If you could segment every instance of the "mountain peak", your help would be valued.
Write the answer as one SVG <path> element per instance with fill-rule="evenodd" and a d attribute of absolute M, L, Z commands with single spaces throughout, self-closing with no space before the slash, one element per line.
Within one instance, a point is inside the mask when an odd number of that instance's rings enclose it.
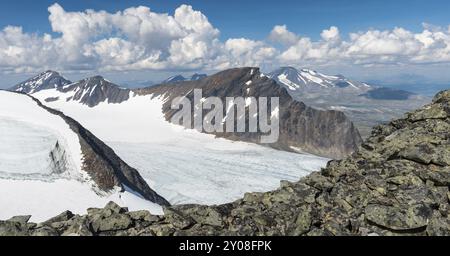
<path fill-rule="evenodd" d="M 285 87 L 290 91 L 314 90 L 333 89 L 346 89 L 360 92 L 364 92 L 370 87 L 363 83 L 355 81 L 353 81 L 342 76 L 326 75 L 318 72 L 314 70 L 308 68 L 304 68 L 299 70 L 293 67 L 282 67 L 268 74 L 268 76 L 276 81 L 281 85 Z"/>
<path fill-rule="evenodd" d="M 186 78 L 184 76 L 180 75 L 176 75 L 172 76 L 162 82 L 163 83 L 173 83 L 182 81 L 186 81 Z"/>
<path fill-rule="evenodd" d="M 36 76 L 16 85 L 8 90 L 14 91 L 23 93 L 32 94 L 42 90 L 60 88 L 71 83 L 72 82 L 66 79 L 57 72 L 52 70 L 48 70 L 41 73 Z"/>
<path fill-rule="evenodd" d="M 64 93 L 71 92 L 75 93 L 67 100 L 77 101 L 90 107 L 96 106 L 102 102 L 115 103 L 119 103 L 124 101 L 128 99 L 130 95 L 130 90 L 122 88 L 119 86 L 107 80 L 103 76 L 97 75 L 79 81 L 75 83 L 71 84 L 62 90 Z"/>

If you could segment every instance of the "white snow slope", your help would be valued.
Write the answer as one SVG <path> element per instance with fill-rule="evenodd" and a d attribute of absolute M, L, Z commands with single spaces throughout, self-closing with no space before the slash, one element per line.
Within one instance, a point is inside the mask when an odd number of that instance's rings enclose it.
<path fill-rule="evenodd" d="M 68 209 L 76 213 L 84 213 L 88 207 L 104 207 L 108 201 L 114 201 L 131 209 L 147 209 L 155 213 L 161 213 L 161 207 L 149 202 L 130 192 L 121 193 L 117 191 L 107 195 L 101 195 L 94 190 L 92 182 L 85 171 L 81 168 L 82 158 L 81 147 L 77 136 L 61 117 L 52 114 L 40 107 L 29 96 L 4 91 L 0 91 L 0 219 L 6 219 L 15 215 L 32 215 L 32 221 L 43 221 Z M 52 166 L 51 154 L 65 156 L 66 162 L 63 171 Z M 55 150 L 57 142 L 59 146 Z"/>
<path fill-rule="evenodd" d="M 112 104 L 102 103 L 92 108 L 73 101 L 66 102 L 67 96 L 55 90 L 45 90 L 32 95 L 42 100 L 51 97 L 59 97 L 58 101 L 45 103 L 52 107 L 60 110 L 75 119 L 114 149 L 117 154 L 130 165 L 137 169 L 155 191 L 173 204 L 191 203 L 216 204 L 231 202 L 241 197 L 247 192 L 260 192 L 272 190 L 278 188 L 281 180 L 297 181 L 301 177 L 318 170 L 326 165 L 327 159 L 311 155 L 290 153 L 276 150 L 250 143 L 229 141 L 171 124 L 165 120 L 162 111 L 163 100 L 148 96 L 132 96 L 129 100 L 120 104 Z"/>

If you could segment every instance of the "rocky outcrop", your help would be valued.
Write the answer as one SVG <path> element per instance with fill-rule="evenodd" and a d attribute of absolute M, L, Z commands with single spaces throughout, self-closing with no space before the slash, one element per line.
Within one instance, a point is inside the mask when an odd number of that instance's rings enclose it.
<path fill-rule="evenodd" d="M 226 97 L 256 97 L 268 97 L 270 102 L 270 97 L 278 97 L 280 105 L 279 111 L 280 127 L 280 134 L 278 142 L 269 144 L 269 146 L 279 149 L 290 151 L 298 150 L 331 158 L 340 159 L 355 151 L 361 142 L 360 136 L 353 124 L 342 112 L 332 110 L 328 111 L 317 110 L 293 99 L 286 90 L 271 79 L 261 74 L 258 68 L 237 68 L 224 71 L 197 81 L 179 82 L 175 84 L 164 84 L 134 91 L 142 95 L 152 94 L 154 97 L 163 96 L 165 100 L 163 111 L 169 122 L 178 110 L 171 109 L 172 102 L 176 97 L 185 96 L 193 102 L 194 96 L 194 89 L 202 89 L 203 97 L 219 97 L 223 102 L 227 102 Z M 223 137 L 228 139 L 259 143 L 262 133 L 250 132 L 245 132 L 223 133 L 213 133 L 219 137 Z M 247 113 L 246 118 L 246 127 L 248 127 L 249 119 Z M 203 117 L 209 112 L 205 110 Z M 225 108 L 223 115 L 227 115 Z"/>
<path fill-rule="evenodd" d="M 125 235 L 131 236 L 144 235 L 253 235 L 330 236 L 353 235 L 369 236 L 382 235 L 420 235 L 437 236 L 450 235 L 450 90 L 439 93 L 434 99 L 433 103 L 409 114 L 404 118 L 376 128 L 360 150 L 344 160 L 330 162 L 327 167 L 302 179 L 298 182 L 282 182 L 280 189 L 266 193 L 248 193 L 241 200 L 228 204 L 216 206 L 186 205 L 166 207 L 164 216 L 154 216 L 145 211 L 137 212 L 130 212 L 111 203 L 103 209 L 89 209 L 87 215 L 81 216 L 66 213 L 40 224 L 27 223 L 29 216 L 17 217 L 8 221 L 0 222 L 0 235 Z"/>
<path fill-rule="evenodd" d="M 39 106 L 45 109 L 52 114 L 60 116 L 78 136 L 83 156 L 83 168 L 90 176 L 98 188 L 102 191 L 109 192 L 115 188 L 119 187 L 124 190 L 127 188 L 141 195 L 146 199 L 161 205 L 170 205 L 167 201 L 150 188 L 144 179 L 140 175 L 137 170 L 131 167 L 123 161 L 120 157 L 116 155 L 114 151 L 75 120 L 65 115 L 61 112 L 47 107 L 33 97 L 29 96 L 35 100 Z"/>

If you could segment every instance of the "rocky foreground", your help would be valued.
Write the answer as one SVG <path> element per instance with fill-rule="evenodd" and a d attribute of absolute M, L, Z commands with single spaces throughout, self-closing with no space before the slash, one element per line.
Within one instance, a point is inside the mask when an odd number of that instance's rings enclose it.
<path fill-rule="evenodd" d="M 7 221 L 0 222 L 0 235 L 125 235 L 129 236 L 146 235 L 291 235 L 295 236 L 302 235 L 312 236 L 323 235 L 450 235 L 450 191 L 450 90 L 439 93 L 434 99 L 433 103 L 409 114 L 404 118 L 375 128 L 371 136 L 362 146 L 360 150 L 347 159 L 339 161 L 332 161 L 319 173 L 314 173 L 295 183 L 283 182 L 278 190 L 266 193 L 249 193 L 242 199 L 232 203 L 218 206 L 187 205 L 166 207 L 164 216 L 154 216 L 145 211 L 131 212 L 112 203 L 108 204 L 104 209 L 89 209 L 87 215 L 81 216 L 67 212 L 40 224 L 28 223 L 29 216 L 15 217 Z"/>

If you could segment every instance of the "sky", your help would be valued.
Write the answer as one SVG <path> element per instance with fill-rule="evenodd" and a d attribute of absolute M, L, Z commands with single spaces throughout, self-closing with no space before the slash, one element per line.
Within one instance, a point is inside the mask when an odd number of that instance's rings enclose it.
<path fill-rule="evenodd" d="M 140 0 L 115 1 L 111 0 L 52 0 L 2 0 L 0 6 L 0 87 L 7 87 L 36 73 L 49 69 L 60 71 L 72 80 L 95 74 L 101 74 L 118 82 L 137 81 L 159 81 L 173 74 L 189 74 L 197 72 L 212 73 L 223 69 L 242 66 L 260 66 L 265 73 L 280 66 L 305 67 L 332 74 L 341 74 L 364 81 L 427 83 L 446 83 L 450 81 L 450 0 L 398 0 L 394 1 L 324 0 L 266 1 L 262 0 L 228 1 L 194 0 L 190 1 L 166 0 L 162 1 Z"/>

